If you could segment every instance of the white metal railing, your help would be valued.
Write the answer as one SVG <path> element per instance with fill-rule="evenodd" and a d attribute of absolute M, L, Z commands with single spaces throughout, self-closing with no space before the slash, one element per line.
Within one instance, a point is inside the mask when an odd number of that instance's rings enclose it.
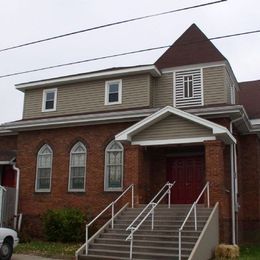
<path fill-rule="evenodd" d="M 194 228 L 196 232 L 197 230 L 197 205 L 200 199 L 206 190 L 207 198 L 207 205 L 208 209 L 210 206 L 209 189 L 209 183 L 208 181 L 204 187 L 196 200 L 192 205 L 183 223 L 179 229 L 179 260 L 181 260 L 181 254 L 182 250 L 181 241 L 181 234 L 185 225 L 193 210 L 194 210 Z"/>
<path fill-rule="evenodd" d="M 99 214 L 90 222 L 86 225 L 86 237 L 85 250 L 85 254 L 88 255 L 89 241 L 89 237 L 88 233 L 89 227 L 90 226 L 102 215 L 109 209 L 111 208 L 111 224 L 112 230 L 114 227 L 115 207 L 115 205 L 119 200 L 121 198 L 130 190 L 131 190 L 131 206 L 133 209 L 134 205 L 134 184 L 131 184 L 128 188 L 124 190 L 124 191 L 117 199 L 112 202 Z"/>
<path fill-rule="evenodd" d="M 175 183 L 175 181 L 172 183 L 167 182 L 147 205 L 138 215 L 126 229 L 127 231 L 130 230 L 131 232 L 127 238 L 126 237 L 126 241 L 129 241 L 130 239 L 130 246 L 129 259 L 132 259 L 133 251 L 133 244 L 134 234 L 148 217 L 151 213 L 151 228 L 153 231 L 154 227 L 154 211 L 155 209 L 166 195 L 167 193 L 168 195 L 168 208 L 170 208 L 171 202 L 171 190 Z M 137 225 L 135 227 L 134 225 L 139 219 L 142 215 L 151 205 L 151 208 Z M 158 200 L 156 203 L 155 201 L 166 187 L 168 187 L 167 189 Z"/>
<path fill-rule="evenodd" d="M 0 185 L 0 227 L 4 226 L 3 225 L 4 212 L 5 206 L 5 195 L 7 191 L 6 188 Z"/>

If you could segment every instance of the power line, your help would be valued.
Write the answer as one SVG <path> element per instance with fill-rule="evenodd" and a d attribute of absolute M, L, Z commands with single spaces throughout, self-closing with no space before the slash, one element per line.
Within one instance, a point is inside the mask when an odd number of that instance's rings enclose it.
<path fill-rule="evenodd" d="M 0 52 L 3 52 L 23 47 L 53 40 L 70 36 L 87 32 L 113 26 L 118 25 L 125 23 L 128 23 L 158 16 L 160 16 L 187 10 L 203 7 L 215 4 L 221 3 L 226 1 L 228 0 L 219 0 L 217 1 L 204 3 L 202 4 L 191 6 L 177 9 L 159 13 L 152 14 L 134 18 L 124 20 L 93 27 L 88 28 L 63 34 L 34 41 L 33 41 L 18 45 L 7 47 L 3 49 L 0 49 Z"/>
<path fill-rule="evenodd" d="M 102 60 L 116 57 L 123 56 L 140 53 L 151 51 L 168 48 L 172 46 L 170 45 L 165 45 L 167 46 L 162 46 L 143 49 L 121 53 L 111 55 L 103 56 L 72 62 L 60 64 L 44 67 L 43 67 L 36 69 L 29 70 L 18 72 L 2 75 L 0 75 L 0 78 L 4 78 L 19 75 L 35 72 L 51 69 L 56 68 L 68 66 L 78 64 L 85 63 L 93 61 Z M 209 38 L 204 40 L 191 42 L 183 45 L 198 44 L 196 43 L 204 42 L 212 40 L 216 40 L 234 37 L 258 33 L 260 33 L 260 29 L 258 30 L 248 31 L 244 32 L 215 37 Z"/>

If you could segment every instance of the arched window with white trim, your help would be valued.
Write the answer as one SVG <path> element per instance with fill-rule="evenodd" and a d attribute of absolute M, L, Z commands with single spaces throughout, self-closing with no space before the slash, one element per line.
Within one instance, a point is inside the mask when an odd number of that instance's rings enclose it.
<path fill-rule="evenodd" d="M 42 148 L 38 151 L 37 158 L 37 169 L 36 174 L 35 191 L 38 192 L 50 192 L 51 190 L 51 184 L 52 166 L 53 152 L 50 146 L 46 144 L 41 147 Z"/>
<path fill-rule="evenodd" d="M 106 148 L 105 153 L 105 182 L 104 186 L 106 191 L 121 191 L 123 187 L 123 157 L 124 149 L 123 145 L 119 142 L 115 141 L 111 141 Z"/>
<path fill-rule="evenodd" d="M 70 155 L 70 162 L 69 181 L 69 185 L 68 190 L 70 191 L 77 192 L 81 192 L 85 191 L 85 187 L 86 169 L 86 162 L 87 150 L 85 146 L 82 142 L 79 142 L 75 144 L 71 150 Z"/>

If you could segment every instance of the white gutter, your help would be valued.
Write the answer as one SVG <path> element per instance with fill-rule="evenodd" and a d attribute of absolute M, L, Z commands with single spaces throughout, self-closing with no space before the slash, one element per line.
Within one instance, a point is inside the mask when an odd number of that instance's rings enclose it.
<path fill-rule="evenodd" d="M 17 225 L 18 211 L 18 207 L 19 193 L 20 177 L 20 169 L 13 164 L 12 166 L 13 168 L 16 172 L 16 191 L 15 206 L 15 213 L 14 224 L 14 228 L 15 230 Z"/>
<path fill-rule="evenodd" d="M 231 166 L 231 203 L 232 223 L 232 244 L 237 244 L 237 239 L 238 235 L 236 231 L 237 231 L 236 224 L 236 213 L 235 215 L 237 200 L 237 163 L 236 146 L 236 142 L 232 143 L 234 144 L 230 144 L 230 148 Z M 234 123 L 244 118 L 243 116 L 241 117 L 231 121 L 230 124 L 230 131 L 233 136 L 233 123 Z"/>

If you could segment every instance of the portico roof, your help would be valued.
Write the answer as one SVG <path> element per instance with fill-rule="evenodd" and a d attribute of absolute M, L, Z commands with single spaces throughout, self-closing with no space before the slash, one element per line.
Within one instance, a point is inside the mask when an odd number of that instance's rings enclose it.
<path fill-rule="evenodd" d="M 222 140 L 224 143 L 229 144 L 236 143 L 236 140 L 227 128 L 197 116 L 191 114 L 170 106 L 167 106 L 133 125 L 115 136 L 115 139 L 119 141 L 128 141 L 134 144 L 142 145 L 146 146 L 151 145 L 163 145 L 172 144 L 193 143 L 197 143 L 209 140 Z"/>

